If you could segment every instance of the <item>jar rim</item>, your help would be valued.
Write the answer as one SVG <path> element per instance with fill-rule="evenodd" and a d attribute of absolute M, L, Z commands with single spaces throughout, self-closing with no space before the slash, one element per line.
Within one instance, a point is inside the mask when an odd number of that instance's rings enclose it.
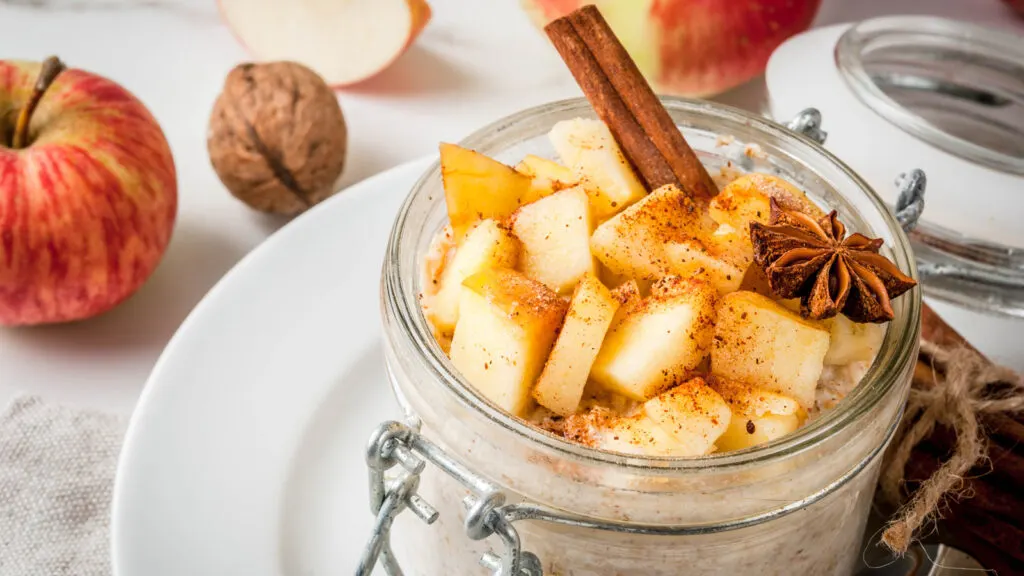
<path fill-rule="evenodd" d="M 640 456 L 606 451 L 572 442 L 511 415 L 478 392 L 458 373 L 437 342 L 429 322 L 423 313 L 417 293 L 402 288 L 403 274 L 417 274 L 419 270 L 404 270 L 386 263 L 400 261 L 400 247 L 410 209 L 429 181 L 440 178 L 440 163 L 436 160 L 414 185 L 399 211 L 389 239 L 382 285 L 384 304 L 402 334 L 412 340 L 420 362 L 442 383 L 445 391 L 452 394 L 465 406 L 518 436 L 562 455 L 586 462 L 623 467 L 627 470 L 698 471 L 721 472 L 800 453 L 827 440 L 876 406 L 898 384 L 895 375 L 916 359 L 920 322 L 921 299 L 919 289 L 908 292 L 905 304 L 897 308 L 878 355 L 855 389 L 834 408 L 791 434 L 751 448 L 697 457 Z M 917 271 L 909 240 L 893 214 L 869 184 L 819 144 L 768 119 L 737 108 L 701 100 L 664 96 L 660 100 L 669 109 L 743 124 L 795 147 L 802 153 L 827 161 L 858 187 L 881 217 L 893 241 L 891 248 L 894 262 L 907 274 L 917 280 Z M 591 111 L 589 103 L 585 98 L 569 98 L 528 108 L 486 125 L 459 142 L 461 146 L 475 148 L 512 126 L 538 115 L 554 111 Z"/>
<path fill-rule="evenodd" d="M 930 16 L 895 16 L 869 19 L 850 26 L 840 37 L 835 46 L 834 60 L 840 75 L 856 97 L 869 109 L 911 136 L 951 154 L 982 166 L 1011 174 L 1024 175 L 1024 157 L 977 143 L 945 130 L 889 96 L 879 85 L 880 80 L 867 69 L 865 57 L 874 50 L 899 50 L 901 65 L 912 65 L 923 74 L 928 62 L 956 55 L 956 67 L 987 71 L 989 83 L 961 85 L 957 79 L 944 76 L 938 79 L 922 76 L 910 76 L 904 79 L 914 84 L 914 89 L 935 92 L 956 93 L 994 105 L 994 100 L 1014 101 L 1012 90 L 992 88 L 992 74 L 1018 79 L 1024 60 L 1024 42 L 1010 33 L 974 24 Z M 916 51 L 927 55 L 918 61 Z M 942 58 L 935 56 L 938 49 L 944 51 Z"/>

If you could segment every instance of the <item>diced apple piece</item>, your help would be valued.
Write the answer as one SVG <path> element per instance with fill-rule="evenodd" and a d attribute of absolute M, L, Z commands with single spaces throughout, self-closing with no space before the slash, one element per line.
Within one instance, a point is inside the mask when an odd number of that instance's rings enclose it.
<path fill-rule="evenodd" d="M 711 233 L 713 222 L 707 219 L 703 211 L 680 189 L 672 185 L 666 185 L 652 192 L 640 201 L 598 226 L 591 237 L 591 250 L 604 266 L 616 274 L 641 280 L 655 280 L 672 273 L 672 266 L 665 253 L 665 244 L 672 242 L 679 242 L 693 238 L 703 238 Z"/>
<path fill-rule="evenodd" d="M 752 292 L 740 291 L 723 296 L 718 304 L 711 361 L 712 373 L 723 377 L 759 386 L 794 398 L 805 408 L 813 407 L 816 387 L 823 368 L 823 361 L 829 347 L 829 332 L 816 323 L 806 320 L 767 297 Z"/>
<path fill-rule="evenodd" d="M 870 361 L 874 359 L 881 347 L 886 331 L 885 326 L 880 324 L 854 322 L 844 315 L 840 314 L 822 322 L 830 329 L 830 346 L 824 360 L 826 365 L 845 365 L 855 362 Z"/>
<path fill-rule="evenodd" d="M 591 195 L 591 201 L 595 219 L 602 220 L 613 215 L 644 197 L 647 191 L 623 154 L 607 126 L 599 120 L 578 118 L 559 122 L 549 131 L 549 137 L 563 164 L 571 170 L 573 175 Z"/>
<path fill-rule="evenodd" d="M 424 296 L 430 298 L 437 294 L 441 287 L 441 280 L 443 273 L 453 258 L 456 250 L 456 245 L 450 224 L 448 224 L 435 234 L 431 241 L 424 259 L 424 265 L 422 270 L 421 281 Z"/>
<path fill-rule="evenodd" d="M 534 281 L 511 269 L 491 268 L 465 278 L 460 295 L 459 316 L 451 345 L 450 358 L 457 369 L 480 393 L 513 415 L 522 416 L 531 405 L 530 389 L 542 369 L 567 308 L 566 303 L 543 284 Z"/>
<path fill-rule="evenodd" d="M 716 287 L 720 295 L 736 291 L 739 287 L 744 274 L 744 270 L 713 254 L 697 239 L 665 244 L 665 252 L 675 273 L 684 277 L 703 275 Z"/>
<path fill-rule="evenodd" d="M 592 366 L 619 304 L 609 290 L 590 272 L 581 278 L 572 296 L 564 322 L 545 365 L 533 390 L 533 397 L 539 404 L 560 415 L 574 414 L 578 406 Z"/>
<path fill-rule="evenodd" d="M 661 428 L 673 436 L 687 456 L 697 456 L 707 454 L 714 450 L 715 442 L 729 427 L 732 414 L 729 406 L 725 400 L 701 378 L 693 378 L 645 402 L 643 409 L 645 414 Z"/>
<path fill-rule="evenodd" d="M 632 280 L 631 278 L 611 272 L 607 267 L 603 265 L 598 260 L 597 265 L 598 270 L 597 274 L 602 283 L 611 288 L 616 288 Z"/>
<path fill-rule="evenodd" d="M 460 241 L 467 231 L 478 221 L 489 218 L 503 220 L 519 208 L 551 193 L 553 189 L 535 185 L 533 179 L 495 160 L 477 152 L 453 144 L 441 143 L 440 148 L 441 170 L 449 218 L 456 241 Z"/>
<path fill-rule="evenodd" d="M 543 178 L 552 181 L 559 182 L 566 185 L 575 185 L 578 179 L 573 175 L 572 171 L 568 168 L 551 160 L 530 154 L 526 156 L 516 165 L 515 169 L 520 172 L 533 178 Z"/>
<path fill-rule="evenodd" d="M 709 384 L 725 399 L 732 411 L 732 419 L 728 428 L 718 439 L 716 445 L 720 451 L 730 451 L 743 449 L 770 441 L 788 434 L 798 429 L 804 417 L 805 413 L 796 400 L 758 387 L 717 377 L 708 380 Z"/>
<path fill-rule="evenodd" d="M 578 280 L 585 274 L 594 272 L 596 264 L 591 254 L 589 241 L 592 229 L 587 195 L 580 187 L 566 189 L 520 208 L 508 220 L 512 232 L 523 245 L 519 265 L 521 271 L 529 277 L 543 283 L 557 292 L 564 293 L 572 290 Z"/>
<path fill-rule="evenodd" d="M 709 203 L 709 213 L 716 222 L 729 226 L 741 236 L 749 237 L 749 224 L 754 221 L 767 224 L 771 216 L 770 199 L 774 198 L 784 208 L 805 212 L 817 219 L 825 215 L 821 209 L 807 198 L 803 192 L 782 178 L 765 174 L 755 173 L 741 176 L 724 187 Z"/>
<path fill-rule="evenodd" d="M 745 236 L 726 225 L 720 225 L 714 233 L 704 239 L 704 244 L 713 255 L 730 263 L 741 270 L 747 270 L 753 262 L 754 258 L 752 242 L 747 231 Z"/>
<path fill-rule="evenodd" d="M 796 431 L 800 425 L 800 417 L 794 414 L 786 415 L 780 415 L 772 413 L 766 413 L 761 416 L 734 414 L 729 427 L 717 441 L 716 446 L 720 451 L 725 452 L 739 450 L 759 445 L 784 436 Z"/>
<path fill-rule="evenodd" d="M 640 299 L 641 295 L 639 287 L 635 280 L 627 280 L 611 290 L 611 294 L 620 304 L 620 311 L 626 309 L 627 305 L 634 303 Z"/>
<path fill-rule="evenodd" d="M 683 448 L 674 437 L 656 424 L 641 411 L 630 416 L 622 416 L 605 407 L 601 406 L 583 412 L 570 415 L 564 419 L 563 431 L 567 439 L 591 447 L 614 452 L 644 456 L 683 456 Z"/>
<path fill-rule="evenodd" d="M 718 223 L 729 227 L 741 236 L 749 236 L 749 223 L 754 222 L 767 223 L 770 217 L 770 197 L 759 190 L 755 182 L 761 174 L 742 176 L 721 189 L 718 195 L 712 198 L 709 204 L 709 213 L 712 219 Z"/>
<path fill-rule="evenodd" d="M 516 266 L 519 249 L 519 242 L 513 237 L 494 220 L 487 219 L 482 221 L 471 229 L 457 248 L 454 256 L 441 272 L 437 294 L 428 300 L 427 312 L 437 330 L 450 334 L 456 325 L 462 282 L 469 276 L 488 268 L 512 268 Z"/>
<path fill-rule="evenodd" d="M 609 427 L 599 430 L 595 435 L 595 447 L 608 451 L 645 456 L 657 456 L 680 457 L 697 455 L 692 453 L 689 447 L 681 443 L 672 435 L 645 415 L 641 413 L 630 417 L 621 417 L 611 421 Z"/>
<path fill-rule="evenodd" d="M 691 370 L 701 363 L 708 354 L 713 331 L 716 290 L 707 280 L 668 277 L 652 285 L 651 294 L 634 305 L 623 305 L 624 312 L 613 322 L 591 371 L 591 378 L 608 389 L 638 401 L 646 400 L 681 380 Z"/>

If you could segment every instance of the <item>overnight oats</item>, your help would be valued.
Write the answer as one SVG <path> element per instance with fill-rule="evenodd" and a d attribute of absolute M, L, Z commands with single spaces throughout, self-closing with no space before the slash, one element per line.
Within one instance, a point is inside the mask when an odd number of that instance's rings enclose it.
<path fill-rule="evenodd" d="M 557 103 L 524 112 L 482 130 L 458 145 L 442 144 L 439 164 L 420 180 L 396 221 L 385 265 L 383 287 L 389 375 L 411 423 L 469 470 L 500 486 L 509 503 L 525 502 L 547 512 L 514 523 L 524 549 L 538 555 L 545 574 L 849 574 L 854 568 L 883 450 L 899 418 L 916 352 L 920 302 L 907 241 L 891 213 L 862 181 L 818 146 L 770 122 L 732 109 L 675 98 L 659 102 L 628 65 L 594 10 L 583 10 L 549 25 L 549 34 L 589 98 Z M 474 541 L 466 536 L 466 487 L 428 466 L 416 492 L 441 512 L 433 526 L 400 515 L 392 543 L 407 574 L 489 574 L 478 562 L 482 554 L 502 548 L 496 538 Z M 609 80 L 610 57 L 626 79 Z"/>

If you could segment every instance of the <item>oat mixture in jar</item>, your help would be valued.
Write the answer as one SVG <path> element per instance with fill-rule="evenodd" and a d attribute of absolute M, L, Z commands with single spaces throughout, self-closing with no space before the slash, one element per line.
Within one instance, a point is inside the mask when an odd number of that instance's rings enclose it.
<path fill-rule="evenodd" d="M 547 29 L 590 101 L 570 100 L 527 110 L 481 130 L 458 145 L 442 143 L 440 162 L 419 181 L 396 220 L 384 267 L 383 294 L 389 375 L 414 431 L 458 464 L 425 469 L 416 493 L 441 512 L 433 526 L 400 516 L 392 542 L 398 558 L 413 574 L 482 574 L 511 557 L 518 545 L 536 555 L 545 574 L 717 574 L 850 574 L 854 566 L 883 451 L 898 422 L 916 356 L 920 303 L 908 241 L 894 217 L 864 182 L 818 145 L 760 117 L 703 102 L 656 98 L 586 7 Z M 479 560 L 489 550 L 502 551 L 505 559 Z"/>
<path fill-rule="evenodd" d="M 873 358 L 861 356 L 863 349 L 826 353 L 845 360 L 823 365 L 815 381 L 813 407 L 795 431 L 752 448 L 681 458 L 626 450 L 593 449 L 538 426 L 550 416 L 539 403 L 517 418 L 476 389 L 449 360 L 450 344 L 438 339 L 435 325 L 423 312 L 421 294 L 432 289 L 431 274 L 424 274 L 424 263 L 448 221 L 440 165 L 420 180 L 396 223 L 384 270 L 383 291 L 388 368 L 399 399 L 418 430 L 468 467 L 502 487 L 511 502 L 524 501 L 593 520 L 605 528 L 570 527 L 533 519 L 516 523 L 524 549 L 537 554 L 549 574 L 677 574 L 681 563 L 707 574 L 766 573 L 849 574 L 857 558 L 882 451 L 896 423 L 907 391 L 916 347 L 920 301 L 916 290 L 892 301 L 894 317 L 879 334 L 881 342 L 870 348 Z M 665 102 L 670 114 L 712 174 L 724 168 L 776 176 L 794 184 L 816 205 L 838 210 L 848 228 L 885 241 L 881 251 L 906 272 L 914 270 L 906 237 L 880 200 L 856 175 L 821 149 L 774 124 L 734 110 L 679 99 Z M 489 574 L 478 562 L 483 551 L 502 549 L 493 536 L 483 541 L 469 541 L 464 529 L 466 487 L 430 466 L 424 471 L 418 493 L 441 512 L 438 522 L 428 527 L 412 516 L 399 516 L 392 543 L 408 574 Z M 527 154 L 559 159 L 547 135 L 559 121 L 594 117 L 586 101 L 579 98 L 529 110 L 484 129 L 462 142 L 462 146 L 514 166 Z M 626 413 L 634 403 L 590 383 L 584 388 L 578 414 L 595 404 Z M 763 157 L 751 158 L 743 153 L 748 143 L 758 143 Z M 731 134 L 733 143 L 718 142 L 721 134 Z M 629 532 L 668 531 L 668 536 Z M 617 400 L 588 399 L 590 393 Z"/>

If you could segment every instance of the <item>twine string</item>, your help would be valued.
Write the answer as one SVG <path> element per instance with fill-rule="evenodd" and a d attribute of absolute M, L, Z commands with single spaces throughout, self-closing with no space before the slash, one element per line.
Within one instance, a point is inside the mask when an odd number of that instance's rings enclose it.
<path fill-rule="evenodd" d="M 887 455 L 880 481 L 882 497 L 892 503 L 902 506 L 886 528 L 882 540 L 892 551 L 901 554 L 906 552 L 919 528 L 937 515 L 944 498 L 961 496 L 964 486 L 963 480 L 970 470 L 987 458 L 987 437 L 979 421 L 980 415 L 988 413 L 1014 413 L 1024 411 L 1024 381 L 1012 370 L 993 364 L 967 346 L 945 347 L 922 339 L 921 352 L 931 359 L 935 384 L 928 389 L 912 388 L 903 419 Z M 957 440 L 948 459 L 904 502 L 902 492 L 905 485 L 905 469 L 914 447 L 927 438 L 939 425 L 953 429 Z M 992 392 L 997 386 L 1001 388 L 999 392 Z"/>

